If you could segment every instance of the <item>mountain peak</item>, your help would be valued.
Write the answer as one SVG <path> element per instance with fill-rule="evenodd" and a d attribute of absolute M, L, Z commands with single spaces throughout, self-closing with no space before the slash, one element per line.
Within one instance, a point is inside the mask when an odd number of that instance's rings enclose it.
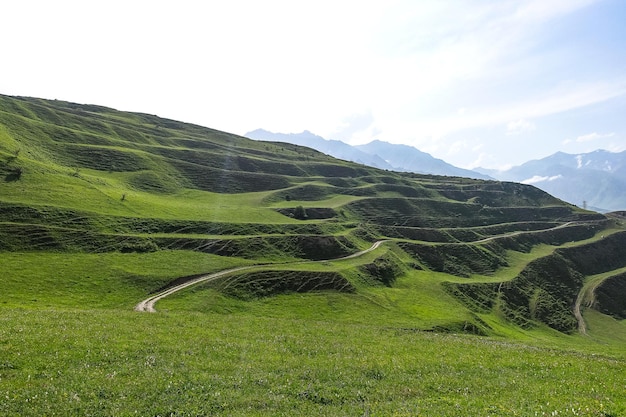
<path fill-rule="evenodd" d="M 570 154 L 563 152 L 557 152 L 547 157 L 537 160 L 530 161 L 505 171 L 491 173 L 494 177 L 500 180 L 505 180 L 530 183 L 557 197 L 576 205 L 586 205 L 600 211 L 608 211 L 623 210 L 626 206 L 626 151 L 616 153 L 601 149 L 586 153 Z"/>
<path fill-rule="evenodd" d="M 475 178 L 480 179 L 492 179 L 490 176 L 456 167 L 432 156 L 412 146 L 400 144 L 393 144 L 376 139 L 364 145 L 353 146 L 337 140 L 328 140 L 307 130 L 297 134 L 291 133 L 273 133 L 262 129 L 258 129 L 243 135 L 249 138 L 258 140 L 279 141 L 310 147 L 335 157 L 382 169 L 438 175 Z"/>

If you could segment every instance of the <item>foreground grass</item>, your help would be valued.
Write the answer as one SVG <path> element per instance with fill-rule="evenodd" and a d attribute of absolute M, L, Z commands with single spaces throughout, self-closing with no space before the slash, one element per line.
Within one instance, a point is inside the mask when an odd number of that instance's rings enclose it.
<path fill-rule="evenodd" d="M 471 415 L 563 415 L 614 416 L 626 414 L 626 401 L 623 397 L 626 377 L 626 356 L 620 355 L 575 352 L 567 349 L 469 336 L 458 336 L 401 330 L 397 328 L 289 318 L 269 318 L 235 315 L 189 313 L 147 314 L 101 310 L 95 311 L 32 310 L 1 308 L 0 317 L 0 414 L 8 416 L 39 415 L 119 415 L 183 416 L 214 415 L 403 415 L 448 416 Z"/>

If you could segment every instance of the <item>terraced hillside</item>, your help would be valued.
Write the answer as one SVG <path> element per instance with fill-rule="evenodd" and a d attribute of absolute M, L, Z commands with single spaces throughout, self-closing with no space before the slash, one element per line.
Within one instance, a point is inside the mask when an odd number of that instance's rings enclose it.
<path fill-rule="evenodd" d="M 22 318 L 22 311 L 58 312 L 75 311 L 130 313 L 144 299 L 159 312 L 179 312 L 190 317 L 207 314 L 248 320 L 252 317 L 302 319 L 312 323 L 347 323 L 415 331 L 428 331 L 512 337 L 536 330 L 557 337 L 582 333 L 598 338 L 615 337 L 615 328 L 609 320 L 624 320 L 626 233 L 620 215 L 610 217 L 569 205 L 531 186 L 512 183 L 389 172 L 331 158 L 309 148 L 279 143 L 258 142 L 223 132 L 145 114 L 128 113 L 102 107 L 30 98 L 0 96 L 0 261 L 2 276 L 1 310 Z M 0 359 L 0 381 L 16 366 Z M 300 392 L 297 401 L 319 401 Z"/>
<path fill-rule="evenodd" d="M 576 328 L 573 304 L 586 276 L 626 267 L 623 232 L 611 229 L 617 221 L 568 205 L 535 188 L 519 184 L 386 172 L 334 159 L 307 148 L 279 143 L 257 142 L 226 133 L 143 114 L 131 114 L 100 107 L 37 99 L 0 97 L 2 195 L 0 199 L 0 248 L 5 255 L 21 252 L 76 255 L 129 253 L 142 254 L 176 253 L 185 258 L 197 253 L 215 255 L 217 264 L 263 265 L 264 272 L 240 277 L 242 281 L 257 283 L 237 286 L 245 298 L 327 287 L 302 284 L 300 275 L 272 269 L 271 264 L 307 260 L 328 260 L 347 256 L 379 240 L 388 240 L 385 249 L 356 265 L 332 273 L 345 283 L 328 287 L 335 290 L 365 291 L 380 280 L 389 286 L 409 270 L 439 272 L 447 290 L 466 304 L 476 325 L 490 331 L 479 318 L 479 313 L 503 308 L 509 320 L 527 327 L 537 320 L 566 333 Z M 159 277 L 141 275 L 127 284 L 139 288 L 138 296 L 162 289 L 189 273 L 211 272 L 215 268 L 182 270 L 167 264 Z M 511 269 L 511 253 L 527 254 L 537 247 L 556 247 L 565 245 L 572 248 L 553 250 L 500 280 L 499 271 Z M 587 253 L 605 253 L 601 261 Z"/>

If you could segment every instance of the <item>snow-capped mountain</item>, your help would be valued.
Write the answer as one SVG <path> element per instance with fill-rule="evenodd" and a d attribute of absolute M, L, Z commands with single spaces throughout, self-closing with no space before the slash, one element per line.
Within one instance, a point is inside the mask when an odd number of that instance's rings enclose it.
<path fill-rule="evenodd" d="M 576 154 L 556 153 L 543 159 L 530 161 L 505 171 L 480 170 L 497 179 L 520 182 L 536 186 L 563 200 L 579 206 L 602 211 L 611 211 L 626 210 L 626 151 L 619 153 L 615 153 L 603 150 L 598 150 L 590 153 Z"/>

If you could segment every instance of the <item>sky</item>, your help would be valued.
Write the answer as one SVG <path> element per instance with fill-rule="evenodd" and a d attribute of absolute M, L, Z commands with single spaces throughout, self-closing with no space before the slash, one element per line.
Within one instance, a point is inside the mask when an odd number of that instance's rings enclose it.
<path fill-rule="evenodd" d="M 0 2 L 0 94 L 56 99 L 153 114 L 242 135 L 258 128 L 287 134 L 308 130 L 327 139 L 341 140 L 354 145 L 377 140 L 410 145 L 459 167 L 504 169 L 560 151 L 575 154 L 601 149 L 617 152 L 626 150 L 626 0 L 344 0 L 288 1 L 266 0 L 193 1 L 129 0 L 24 0 Z"/>

